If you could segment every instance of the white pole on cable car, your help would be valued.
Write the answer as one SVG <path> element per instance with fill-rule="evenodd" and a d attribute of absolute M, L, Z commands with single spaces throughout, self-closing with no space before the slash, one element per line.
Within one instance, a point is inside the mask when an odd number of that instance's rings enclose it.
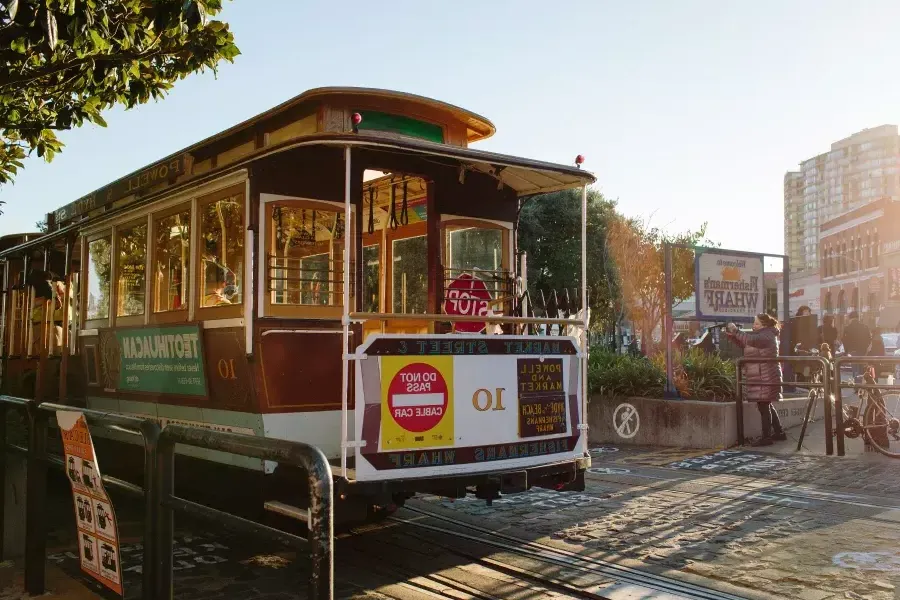
<path fill-rule="evenodd" d="M 341 440 L 341 470 L 343 477 L 347 476 L 348 411 L 349 346 L 350 306 L 350 248 L 353 238 L 353 227 L 351 227 L 351 151 L 350 146 L 346 146 L 344 150 L 345 171 L 344 186 L 345 215 L 344 217 L 345 229 L 343 255 L 343 278 L 342 351 L 342 377 Z"/>
<path fill-rule="evenodd" d="M 588 188 L 586 183 L 582 189 L 581 253 L 582 317 L 583 322 L 581 335 L 582 369 L 582 423 L 583 427 L 582 444 L 583 451 L 587 454 L 589 451 L 587 421 L 588 388 L 587 384 L 588 366 L 588 329 L 589 325 L 587 271 L 587 210 Z"/>

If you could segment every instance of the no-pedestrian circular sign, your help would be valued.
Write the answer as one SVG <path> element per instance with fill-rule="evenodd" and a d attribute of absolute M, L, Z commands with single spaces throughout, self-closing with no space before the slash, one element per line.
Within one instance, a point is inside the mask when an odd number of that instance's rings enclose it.
<path fill-rule="evenodd" d="M 390 382 L 388 389 L 388 404 L 391 416 L 400 427 L 409 432 L 423 432 L 431 430 L 439 423 L 447 411 L 449 399 L 447 383 L 438 369 L 427 363 L 411 363 L 400 369 Z"/>
<path fill-rule="evenodd" d="M 634 437 L 638 432 L 640 425 L 640 419 L 637 409 L 632 405 L 628 403 L 621 403 L 615 410 L 613 414 L 613 425 L 616 432 L 620 437 L 628 439 Z"/>
<path fill-rule="evenodd" d="M 484 282 L 480 279 L 468 273 L 464 273 L 456 278 L 448 285 L 444 309 L 445 313 L 449 315 L 480 316 L 485 316 L 489 313 L 491 296 Z M 486 322 L 460 322 L 455 324 L 456 332 L 473 333 L 478 333 L 486 327 Z"/>

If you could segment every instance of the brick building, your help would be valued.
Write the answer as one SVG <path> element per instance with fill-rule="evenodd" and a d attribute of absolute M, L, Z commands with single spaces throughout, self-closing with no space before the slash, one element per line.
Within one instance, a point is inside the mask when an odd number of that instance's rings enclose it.
<path fill-rule="evenodd" d="M 856 311 L 868 325 L 881 327 L 886 330 L 896 330 L 900 321 L 900 203 L 889 198 L 882 199 L 863 205 L 821 225 L 819 252 L 820 259 L 820 306 L 823 315 L 835 315 L 838 327 L 841 331 L 849 313 Z"/>

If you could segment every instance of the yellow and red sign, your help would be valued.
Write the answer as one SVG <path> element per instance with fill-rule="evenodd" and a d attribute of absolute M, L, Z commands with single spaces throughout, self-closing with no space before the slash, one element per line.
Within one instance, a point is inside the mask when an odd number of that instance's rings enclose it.
<path fill-rule="evenodd" d="M 382 357 L 381 362 L 382 372 L 381 383 L 382 407 L 381 434 L 382 446 L 387 449 L 421 448 L 452 445 L 454 433 L 453 422 L 453 357 L 418 357 Z"/>
<path fill-rule="evenodd" d="M 57 420 L 61 433 L 65 456 L 66 472 L 72 488 L 79 546 L 80 565 L 83 571 L 119 595 L 124 595 L 117 524 L 113 507 L 103 486 L 89 429 L 82 413 L 71 411 L 57 411 Z"/>

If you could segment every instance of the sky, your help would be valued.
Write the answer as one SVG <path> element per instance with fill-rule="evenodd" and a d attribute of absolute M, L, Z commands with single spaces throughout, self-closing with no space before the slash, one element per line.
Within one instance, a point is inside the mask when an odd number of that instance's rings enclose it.
<path fill-rule="evenodd" d="M 50 165 L 31 157 L 14 184 L 0 188 L 5 214 L 0 217 L 0 234 L 30 230 L 47 213 L 114 180 L 317 86 L 343 85 L 387 88 L 428 96 L 467 108 L 494 121 L 498 134 L 473 147 L 567 164 L 583 153 L 586 168 L 598 176 L 597 187 L 625 213 L 672 231 L 695 230 L 706 221 L 709 237 L 727 248 L 780 254 L 783 250 L 783 175 L 801 161 L 828 150 L 831 143 L 867 127 L 900 122 L 900 46 L 897 42 L 900 4 L 894 0 L 811 0 L 732 2 L 713 0 L 568 1 L 512 0 L 395 1 L 229 0 L 220 17 L 230 24 L 243 55 L 217 72 L 195 75 L 179 83 L 165 100 L 129 110 L 114 109 L 105 115 L 109 127 L 88 126 L 60 135 L 67 147 Z"/>

